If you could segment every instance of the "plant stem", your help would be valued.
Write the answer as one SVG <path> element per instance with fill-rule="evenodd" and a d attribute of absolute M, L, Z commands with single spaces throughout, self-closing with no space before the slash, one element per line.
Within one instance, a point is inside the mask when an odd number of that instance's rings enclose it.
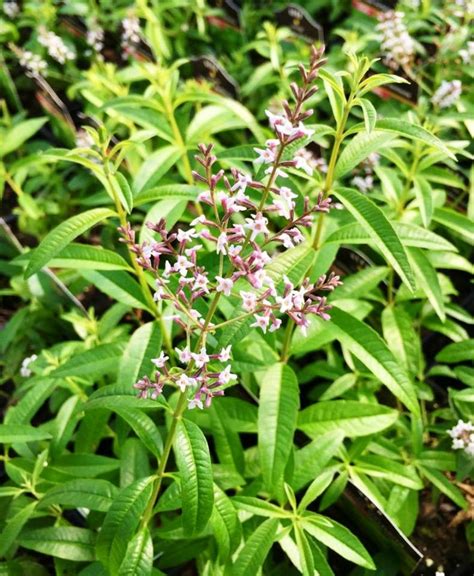
<path fill-rule="evenodd" d="M 294 320 L 289 319 L 286 327 L 284 337 L 281 355 L 280 356 L 281 362 L 287 363 L 290 355 L 290 347 L 294 328 L 295 324 Z"/>

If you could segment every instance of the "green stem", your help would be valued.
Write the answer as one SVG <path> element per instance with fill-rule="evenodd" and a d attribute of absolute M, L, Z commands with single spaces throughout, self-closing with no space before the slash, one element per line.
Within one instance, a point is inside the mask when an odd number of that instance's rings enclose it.
<path fill-rule="evenodd" d="M 290 355 L 290 347 L 294 328 L 295 322 L 291 319 L 289 319 L 286 328 L 283 342 L 282 351 L 280 356 L 281 362 L 287 363 Z"/>
<path fill-rule="evenodd" d="M 172 419 L 165 443 L 162 456 L 160 462 L 157 472 L 153 491 L 142 519 L 141 526 L 144 527 L 148 524 L 152 517 L 154 507 L 159 495 L 163 478 L 169 458 L 176 433 L 176 427 L 183 414 L 186 407 L 187 393 L 183 391 L 180 395 L 175 409 L 173 413 Z"/>

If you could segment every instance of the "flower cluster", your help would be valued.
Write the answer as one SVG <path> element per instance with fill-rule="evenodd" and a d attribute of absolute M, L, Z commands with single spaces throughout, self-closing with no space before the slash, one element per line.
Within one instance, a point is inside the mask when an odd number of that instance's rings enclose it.
<path fill-rule="evenodd" d="M 457 80 L 451 81 L 443 81 L 441 85 L 434 94 L 431 99 L 432 104 L 440 108 L 446 108 L 451 106 L 456 103 L 460 96 L 462 92 L 462 85 L 461 81 Z"/>
<path fill-rule="evenodd" d="M 121 46 L 122 50 L 122 56 L 125 60 L 130 55 L 134 53 L 141 40 L 140 31 L 140 20 L 134 15 L 129 13 L 129 16 L 123 19 L 122 24 Z"/>
<path fill-rule="evenodd" d="M 313 112 L 303 110 L 303 104 L 317 91 L 313 84 L 323 63 L 323 50 L 313 49 L 310 69 L 300 68 L 302 86 L 291 83 L 295 103 L 293 107 L 284 101 L 282 113 L 266 112 L 275 137 L 266 141 L 265 147 L 255 149 L 254 174 L 233 168 L 227 173 L 222 169 L 216 170 L 217 157 L 213 153 L 213 146 L 201 144 L 196 159 L 202 168 L 201 172 L 193 171 L 194 178 L 206 186 L 198 198 L 201 206 L 208 207 L 207 212 L 194 218 L 188 228 L 181 227 L 168 231 L 164 220 L 146 225 L 155 233 L 155 240 L 137 244 L 131 226 L 121 227 L 122 239 L 136 256 L 137 263 L 155 276 L 156 288 L 154 299 L 160 307 L 165 303 L 174 310 L 173 318 L 186 335 L 187 347 L 178 354 L 180 362 L 186 364 L 185 371 L 167 367 L 166 362 L 169 358 L 163 355 L 154 361 L 158 371 L 154 381 L 144 377 L 135 385 L 141 396 L 158 397 L 165 383 L 173 384 L 185 392 L 192 388 L 191 408 L 208 406 L 213 396 L 220 395 L 223 387 L 235 379 L 228 366 L 218 370 L 207 365 L 211 360 L 226 361 L 230 358 L 230 347 L 210 355 L 205 347 L 207 334 L 239 319 L 248 319 L 250 326 L 272 333 L 280 328 L 285 317 L 306 331 L 311 314 L 328 321 L 330 306 L 321 292 L 334 290 L 341 283 L 337 275 L 322 276 L 313 284 L 307 277 L 298 287 L 289 276 L 277 281 L 272 266 L 273 257 L 305 241 L 304 230 L 311 226 L 315 212 L 329 212 L 332 201 L 321 194 L 315 199 L 295 193 L 289 184 L 289 170 L 302 170 L 310 177 L 313 171 L 308 155 L 299 151 L 314 132 L 303 123 Z M 222 296 L 229 297 L 236 314 L 215 324 L 215 316 L 219 315 L 218 302 Z"/>
<path fill-rule="evenodd" d="M 192 409 L 197 407 L 201 409 L 209 407 L 213 397 L 224 395 L 224 388 L 232 384 L 238 377 L 232 373 L 230 365 L 216 367 L 217 363 L 222 364 L 230 361 L 231 351 L 230 345 L 215 354 L 209 354 L 205 346 L 201 346 L 198 352 L 192 352 L 188 346 L 182 349 L 174 349 L 181 365 L 187 366 L 185 370 L 169 367 L 169 357 L 163 352 L 152 361 L 156 368 L 154 381 L 146 376 L 140 379 L 133 387 L 139 391 L 139 397 L 155 399 L 160 395 L 165 385 L 172 385 L 183 393 L 188 393 L 188 408 Z"/>
<path fill-rule="evenodd" d="M 74 60 L 75 54 L 64 42 L 61 37 L 60 37 L 53 32 L 48 30 L 43 26 L 39 27 L 38 39 L 39 43 L 47 49 L 49 56 L 61 64 L 63 64 L 68 60 Z"/>
<path fill-rule="evenodd" d="M 48 66 L 46 62 L 38 55 L 30 51 L 22 51 L 18 52 L 20 65 L 24 68 L 28 77 L 34 78 L 40 76 L 45 76 Z"/>
<path fill-rule="evenodd" d="M 372 152 L 354 171 L 354 176 L 351 181 L 351 184 L 357 188 L 361 193 L 366 193 L 373 189 L 374 182 L 373 176 L 374 174 L 374 168 L 379 164 L 380 156 L 377 152 Z"/>
<path fill-rule="evenodd" d="M 413 62 L 415 49 L 414 42 L 409 33 L 403 21 L 404 13 L 396 11 L 388 11 L 380 15 L 378 24 L 376 30 L 381 33 L 382 38 L 381 43 L 381 48 L 385 56 L 384 62 L 392 69 L 396 69 L 400 66 L 405 67 L 409 67 Z"/>
<path fill-rule="evenodd" d="M 474 41 L 468 41 L 467 44 L 466 48 L 460 49 L 459 54 L 464 64 L 468 64 L 472 65 L 474 62 L 473 63 L 474 57 Z"/>
<path fill-rule="evenodd" d="M 104 46 L 104 32 L 103 28 L 99 25 L 95 19 L 90 22 L 87 32 L 86 38 L 87 43 L 95 52 L 100 53 Z"/>
<path fill-rule="evenodd" d="M 20 371 L 20 375 L 25 378 L 30 377 L 32 372 L 29 366 L 33 362 L 37 359 L 37 355 L 33 354 L 32 356 L 24 358 L 21 365 Z"/>
<path fill-rule="evenodd" d="M 453 440 L 452 447 L 455 450 L 464 450 L 467 455 L 474 456 L 474 425 L 470 422 L 464 422 L 460 419 L 458 422 L 448 433 Z"/>
<path fill-rule="evenodd" d="M 17 2 L 12 0 L 8 0 L 3 2 L 3 6 L 2 6 L 4 14 L 8 17 L 12 19 L 16 18 L 20 12 L 20 8 Z"/>

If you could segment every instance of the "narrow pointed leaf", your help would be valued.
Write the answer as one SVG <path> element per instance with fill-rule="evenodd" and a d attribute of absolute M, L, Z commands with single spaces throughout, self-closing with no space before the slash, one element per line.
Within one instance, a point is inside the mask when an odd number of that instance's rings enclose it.
<path fill-rule="evenodd" d="M 230 576 L 247 576 L 257 574 L 270 550 L 274 541 L 278 526 L 278 520 L 274 519 L 268 519 L 261 524 L 250 536 L 243 547 L 240 551 L 234 565 L 230 571 Z"/>
<path fill-rule="evenodd" d="M 369 133 L 365 131 L 358 134 L 348 143 L 341 153 L 336 165 L 335 172 L 335 179 L 340 179 L 363 161 L 373 152 L 378 150 L 393 140 L 396 136 L 386 132 L 382 132 L 378 130 L 378 123 L 377 129 Z"/>
<path fill-rule="evenodd" d="M 205 529 L 213 510 L 213 478 L 209 448 L 205 437 L 197 425 L 187 419 L 183 419 L 178 422 L 174 446 L 177 465 L 181 478 L 183 529 L 186 535 L 190 536 L 198 534 Z"/>
<path fill-rule="evenodd" d="M 446 320 L 446 315 L 443 298 L 443 294 L 437 272 L 423 251 L 415 248 L 409 248 L 409 253 L 412 265 L 418 285 L 425 294 L 436 313 L 442 322 Z"/>
<path fill-rule="evenodd" d="M 335 192 L 336 196 L 341 200 L 349 211 L 366 229 L 385 258 L 393 267 L 410 289 L 415 289 L 415 286 L 412 273 L 406 252 L 392 225 L 387 219 L 384 213 L 376 204 L 360 193 L 350 188 L 338 188 Z"/>
<path fill-rule="evenodd" d="M 377 332 L 364 323 L 335 306 L 331 311 L 331 322 L 337 327 L 339 340 L 381 381 L 413 414 L 419 415 L 419 408 L 414 386 L 406 372 L 397 361 Z"/>
<path fill-rule="evenodd" d="M 264 480 L 268 488 L 272 492 L 282 487 L 283 475 L 293 444 L 293 437 L 296 426 L 299 403 L 299 391 L 296 377 L 292 369 L 285 364 L 278 363 L 266 371 L 262 379 L 260 394 L 260 402 L 258 422 L 258 442 L 261 466 Z"/>
<path fill-rule="evenodd" d="M 153 560 L 153 543 L 148 528 L 144 527 L 133 538 L 128 545 L 125 557 L 118 571 L 118 576 L 149 576 L 152 574 Z"/>
<path fill-rule="evenodd" d="M 40 270 L 55 256 L 68 245 L 71 241 L 95 225 L 110 217 L 115 216 L 115 212 L 109 209 L 103 208 L 97 208 L 82 213 L 72 217 L 62 223 L 48 233 L 39 246 L 35 249 L 25 272 L 25 277 L 28 278 Z"/>

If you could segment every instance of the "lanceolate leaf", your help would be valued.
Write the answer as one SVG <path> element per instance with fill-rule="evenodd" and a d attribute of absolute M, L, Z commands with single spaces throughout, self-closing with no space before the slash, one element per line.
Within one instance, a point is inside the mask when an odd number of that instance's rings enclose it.
<path fill-rule="evenodd" d="M 343 432 L 350 437 L 363 436 L 379 432 L 392 425 L 398 419 L 398 413 L 394 410 L 381 405 L 354 401 L 336 400 L 334 401 L 320 402 L 306 408 L 299 414 L 298 427 L 310 436 L 317 436 L 323 433 L 337 430 Z"/>
<path fill-rule="evenodd" d="M 241 525 L 237 512 L 230 498 L 214 483 L 214 510 L 211 518 L 212 530 L 218 545 L 219 551 L 219 557 L 222 563 L 226 563 L 231 556 L 239 546 L 242 534 Z"/>
<path fill-rule="evenodd" d="M 130 388 L 138 379 L 146 375 L 150 376 L 153 371 L 153 365 L 150 360 L 160 355 L 162 338 L 160 324 L 156 321 L 147 323 L 141 326 L 133 333 L 121 358 L 117 382 L 119 387 L 121 387 L 125 390 Z"/>
<path fill-rule="evenodd" d="M 42 268 L 74 239 L 95 225 L 110 217 L 115 216 L 115 212 L 109 209 L 103 208 L 97 208 L 82 213 L 72 217 L 62 223 L 48 233 L 41 243 L 35 250 L 30 260 L 25 273 L 25 277 L 28 278 L 37 272 Z"/>
<path fill-rule="evenodd" d="M 96 551 L 98 559 L 105 565 L 112 574 L 117 572 L 126 554 L 128 544 L 133 536 L 151 496 L 153 477 L 149 477 L 138 480 L 121 491 L 114 501 L 105 518 L 97 540 Z"/>
<path fill-rule="evenodd" d="M 76 561 L 81 562 L 92 561 L 95 559 L 94 548 L 95 535 L 93 531 L 88 529 L 73 527 L 46 527 L 27 531 L 22 534 L 19 539 L 19 543 L 22 547 L 51 556 L 71 561 Z"/>
<path fill-rule="evenodd" d="M 75 376 L 79 376 L 95 378 L 111 372 L 116 372 L 119 361 L 122 355 L 124 346 L 120 343 L 103 344 L 73 356 L 62 365 L 50 374 L 52 378 L 63 378 Z"/>
<path fill-rule="evenodd" d="M 108 271 L 82 270 L 81 275 L 100 290 L 112 298 L 122 303 L 134 308 L 144 309 L 148 309 L 148 305 L 142 292 L 140 285 L 125 271 Z"/>
<path fill-rule="evenodd" d="M 412 224 L 397 222 L 393 222 L 392 225 L 399 238 L 406 247 L 410 246 L 428 249 L 437 251 L 442 250 L 446 250 L 456 252 L 457 248 L 441 236 L 423 228 Z M 340 244 L 368 244 L 375 243 L 372 237 L 364 226 L 358 222 L 355 222 L 341 227 L 333 233 L 325 240 L 325 244 L 334 242 Z"/>
<path fill-rule="evenodd" d="M 374 203 L 365 196 L 355 190 L 348 188 L 339 188 L 335 190 L 336 196 L 341 200 L 349 211 L 366 229 L 385 258 L 394 268 L 410 289 L 415 289 L 415 286 L 411 269 L 405 250 L 393 227 L 386 217 L 383 211 Z"/>
<path fill-rule="evenodd" d="M 125 557 L 118 571 L 118 576 L 148 576 L 152 574 L 153 560 L 153 543 L 148 528 L 144 527 L 133 538 L 128 545 Z"/>
<path fill-rule="evenodd" d="M 375 569 L 375 566 L 370 556 L 358 539 L 346 528 L 333 520 L 319 514 L 307 513 L 302 524 L 302 528 L 319 541 L 340 555 L 352 562 L 369 569 Z"/>
<path fill-rule="evenodd" d="M 243 547 L 240 551 L 234 565 L 229 572 L 229 576 L 248 576 L 252 574 L 257 574 L 273 544 L 278 526 L 278 520 L 274 519 L 268 519 L 263 522 L 250 536 Z"/>
<path fill-rule="evenodd" d="M 299 391 L 296 377 L 292 369 L 285 364 L 279 363 L 268 369 L 263 376 L 260 394 L 260 403 L 258 421 L 258 444 L 263 477 L 268 489 L 272 492 L 278 491 L 282 487 L 283 475 L 293 444 L 293 437 L 296 426 L 299 403 Z"/>
<path fill-rule="evenodd" d="M 398 118 L 384 118 L 377 122 L 377 130 L 383 130 L 407 137 L 407 138 L 422 142 L 441 151 L 452 159 L 456 159 L 454 154 L 450 152 L 443 142 L 424 128 L 420 126 Z"/>
<path fill-rule="evenodd" d="M 0 424 L 0 443 L 17 443 L 37 441 L 51 438 L 51 434 L 31 426 L 8 424 Z"/>
<path fill-rule="evenodd" d="M 81 269 L 106 270 L 132 270 L 130 266 L 118 253 L 99 247 L 75 243 L 71 243 L 49 262 L 50 267 Z"/>
<path fill-rule="evenodd" d="M 213 510 L 213 477 L 209 450 L 206 439 L 197 425 L 187 419 L 183 419 L 178 422 L 174 446 L 176 461 L 181 477 L 182 505 L 183 529 L 185 534 L 189 536 L 197 535 L 205 529 Z"/>
<path fill-rule="evenodd" d="M 139 409 L 127 408 L 125 409 L 115 408 L 115 412 L 128 423 L 140 439 L 145 447 L 153 454 L 158 457 L 159 457 L 163 450 L 163 445 L 161 436 L 158 428 L 152 419 L 146 414 Z"/>
<path fill-rule="evenodd" d="M 381 318 L 384 338 L 394 357 L 398 358 L 405 368 L 411 375 L 415 376 L 421 374 L 422 364 L 422 355 L 419 336 L 416 332 L 413 326 L 413 320 L 409 314 L 400 306 L 395 307 L 389 306 L 384 309 Z"/>
<path fill-rule="evenodd" d="M 335 179 L 339 179 L 349 172 L 369 156 L 373 152 L 386 145 L 395 138 L 395 135 L 385 132 L 378 131 L 378 122 L 377 129 L 369 133 L 364 131 L 356 135 L 343 150 L 336 165 L 335 172 Z"/>
<path fill-rule="evenodd" d="M 443 299 L 443 294 L 436 271 L 423 251 L 415 248 L 410 248 L 409 253 L 411 260 L 413 269 L 419 286 L 426 295 L 430 303 L 433 307 L 440 320 L 444 323 L 446 316 Z"/>
<path fill-rule="evenodd" d="M 340 341 L 398 398 L 414 415 L 419 415 L 419 407 L 414 387 L 407 374 L 392 354 L 381 337 L 371 327 L 335 306 L 331 312 L 331 322 L 337 327 Z"/>
<path fill-rule="evenodd" d="M 58 505 L 71 508 L 86 507 L 92 510 L 103 512 L 107 512 L 111 505 L 118 491 L 116 487 L 111 482 L 100 479 L 78 479 L 66 482 L 47 491 L 40 502 L 40 508 L 46 508 L 52 505 Z"/>
<path fill-rule="evenodd" d="M 294 527 L 297 546 L 299 551 L 300 563 L 301 569 L 303 576 L 314 576 L 315 572 L 314 561 L 310 545 L 302 527 L 297 522 Z"/>
<path fill-rule="evenodd" d="M 433 212 L 432 189 L 428 181 L 424 178 L 420 176 L 416 176 L 414 182 L 414 188 L 423 223 L 424 227 L 428 227 L 431 221 Z"/>
<path fill-rule="evenodd" d="M 436 359 L 438 362 L 455 363 L 471 361 L 474 361 L 474 339 L 470 339 L 465 341 L 449 344 L 437 354 Z"/>
<path fill-rule="evenodd" d="M 38 503 L 34 501 L 25 505 L 13 516 L 7 519 L 2 531 L 0 533 L 0 557 L 4 557 L 11 546 L 15 543 L 18 536 L 21 532 L 24 526 L 33 514 Z"/>

